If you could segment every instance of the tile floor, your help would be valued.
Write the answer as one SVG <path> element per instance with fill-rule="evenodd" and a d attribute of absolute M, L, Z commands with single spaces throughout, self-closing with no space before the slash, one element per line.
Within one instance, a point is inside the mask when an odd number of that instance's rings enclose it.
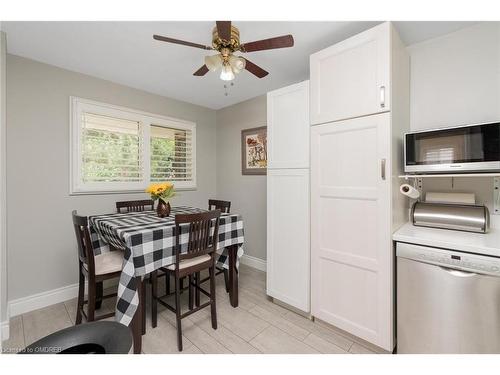
<path fill-rule="evenodd" d="M 374 348 L 321 322 L 313 322 L 270 301 L 265 295 L 265 273 L 243 265 L 240 271 L 240 296 L 239 307 L 235 309 L 230 306 L 228 296 L 225 292 L 223 277 L 217 277 L 217 307 L 218 329 L 214 331 L 211 327 L 209 307 L 182 320 L 184 354 L 204 353 L 220 354 L 225 353 L 253 354 L 266 353 L 300 354 L 319 353 L 339 354 L 356 353 L 374 353 Z M 12 318 L 10 322 L 10 338 L 3 343 L 4 350 L 13 352 L 57 330 L 73 325 L 76 313 L 76 298 L 62 303 L 57 304 Z M 177 353 L 175 319 L 175 315 L 159 305 L 158 327 L 151 329 L 149 301 L 147 301 L 147 333 L 143 337 L 143 352 L 147 354 L 162 353 Z M 100 311 L 105 312 L 112 311 L 114 307 L 114 300 L 105 300 Z M 187 293 L 183 293 L 183 299 L 187 298 Z M 185 300 L 183 306 L 188 305 Z"/>

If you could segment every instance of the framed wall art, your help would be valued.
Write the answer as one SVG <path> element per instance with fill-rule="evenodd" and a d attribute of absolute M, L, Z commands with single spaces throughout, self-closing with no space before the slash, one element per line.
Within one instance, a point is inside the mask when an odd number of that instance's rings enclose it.
<path fill-rule="evenodd" d="M 248 129 L 241 130 L 242 163 L 242 175 L 265 175 L 267 170 L 267 126 Z"/>

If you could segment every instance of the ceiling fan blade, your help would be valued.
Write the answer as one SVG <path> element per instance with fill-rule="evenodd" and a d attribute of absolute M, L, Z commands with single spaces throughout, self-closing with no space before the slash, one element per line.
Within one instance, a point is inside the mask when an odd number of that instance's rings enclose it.
<path fill-rule="evenodd" d="M 205 65 L 202 66 L 202 67 L 198 69 L 195 73 L 192 74 L 195 76 L 204 76 L 209 70 L 207 66 Z"/>
<path fill-rule="evenodd" d="M 218 36 L 222 39 L 228 42 L 230 41 L 231 37 L 231 21 L 216 21 Z"/>
<path fill-rule="evenodd" d="M 181 40 L 167 37 L 158 35 L 153 35 L 153 38 L 156 40 L 172 43 L 177 44 L 193 47 L 208 50 L 212 50 L 213 48 L 209 46 L 207 46 L 200 44 Z"/>
<path fill-rule="evenodd" d="M 269 73 L 263 69 L 258 66 L 247 59 L 245 59 L 246 63 L 245 64 L 245 69 L 247 70 L 259 78 L 262 78 L 268 75 Z"/>
<path fill-rule="evenodd" d="M 294 40 L 292 35 L 286 35 L 262 40 L 241 44 L 239 49 L 243 52 L 251 52 L 265 50 L 283 48 L 292 47 L 294 44 Z"/>

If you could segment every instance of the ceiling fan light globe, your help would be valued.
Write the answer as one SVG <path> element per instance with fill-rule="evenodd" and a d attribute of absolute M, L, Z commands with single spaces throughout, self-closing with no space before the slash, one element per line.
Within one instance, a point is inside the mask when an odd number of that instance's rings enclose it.
<path fill-rule="evenodd" d="M 237 69 L 241 70 L 245 69 L 246 61 L 244 58 L 239 57 L 237 60 L 236 64 L 235 65 L 239 68 Z"/>
<path fill-rule="evenodd" d="M 234 79 L 235 77 L 235 75 L 230 65 L 228 63 L 227 65 L 223 65 L 220 76 L 220 79 L 224 81 L 230 81 Z"/>
<path fill-rule="evenodd" d="M 205 58 L 205 64 L 210 71 L 215 71 L 221 67 L 222 66 L 222 62 L 219 54 L 215 55 L 207 56 Z"/>
<path fill-rule="evenodd" d="M 233 70 L 237 70 L 237 72 L 239 72 L 245 68 L 245 64 L 246 62 L 244 58 L 239 57 L 232 55 L 231 56 L 229 59 L 229 63 L 233 69 Z"/>
<path fill-rule="evenodd" d="M 235 76 L 233 72 L 231 70 L 229 73 L 222 71 L 220 77 L 221 80 L 225 81 L 229 81 L 234 80 Z"/>
<path fill-rule="evenodd" d="M 230 61 L 230 66 L 232 71 L 233 71 L 234 74 L 238 74 L 242 71 L 241 70 L 238 66 L 238 64 L 232 64 Z"/>

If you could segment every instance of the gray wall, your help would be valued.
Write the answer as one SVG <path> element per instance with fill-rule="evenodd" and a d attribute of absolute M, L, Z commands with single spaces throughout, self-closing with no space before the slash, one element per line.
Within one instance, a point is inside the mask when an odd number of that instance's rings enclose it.
<path fill-rule="evenodd" d="M 214 110 L 170 99 L 12 55 L 7 55 L 7 172 L 8 214 L 7 221 L 8 243 L 8 300 L 12 300 L 77 283 L 77 265 L 74 235 L 70 218 L 71 210 L 76 209 L 84 214 L 113 212 L 115 201 L 148 197 L 144 194 L 124 194 L 69 196 L 69 96 L 76 96 L 197 122 L 197 191 L 182 191 L 174 203 L 206 207 L 208 198 L 216 196 L 216 178 L 214 171 L 216 160 L 216 114 Z"/>
<path fill-rule="evenodd" d="M 217 111 L 217 198 L 232 201 L 232 211 L 242 213 L 245 224 L 245 253 L 250 256 L 266 260 L 266 176 L 250 176 L 241 174 L 241 130 L 255 127 L 266 126 L 267 120 L 267 107 L 266 96 L 264 95 L 249 100 Z"/>
<path fill-rule="evenodd" d="M 7 265 L 6 242 L 6 205 L 5 201 L 6 185 L 6 180 L 5 176 L 6 168 L 6 94 L 6 42 L 5 33 L 0 30 L 0 325 L 7 320 Z M 1 340 L 1 332 L 0 337 Z"/>
<path fill-rule="evenodd" d="M 411 61 L 411 117 L 410 121 L 412 130 L 416 130 L 500 120 L 500 22 L 485 22 L 408 47 Z M 426 178 L 424 182 L 424 191 L 440 191 L 475 192 L 479 203 L 485 203 L 492 213 L 493 192 L 492 178 Z"/>

